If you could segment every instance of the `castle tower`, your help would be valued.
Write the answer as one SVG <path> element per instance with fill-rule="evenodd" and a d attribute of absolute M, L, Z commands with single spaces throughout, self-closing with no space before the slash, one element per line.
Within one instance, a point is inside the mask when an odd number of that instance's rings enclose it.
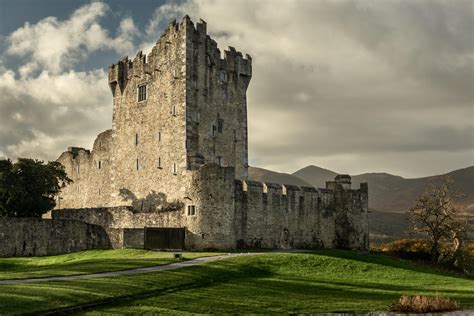
<path fill-rule="evenodd" d="M 126 58 L 109 67 L 109 84 L 113 95 L 114 105 L 112 130 L 113 134 L 112 183 L 117 186 L 111 190 L 118 193 L 124 183 L 133 185 L 130 191 L 146 193 L 150 188 L 179 185 L 180 175 L 184 175 L 186 170 L 193 170 L 207 163 L 216 163 L 222 166 L 235 166 L 237 178 L 245 178 L 247 174 L 247 115 L 246 92 L 251 76 L 251 59 L 248 55 L 244 59 L 241 53 L 232 48 L 222 58 L 216 42 L 206 34 L 206 24 L 203 20 L 195 26 L 187 16 L 179 23 L 171 22 L 147 57 L 140 52 L 132 61 Z"/>

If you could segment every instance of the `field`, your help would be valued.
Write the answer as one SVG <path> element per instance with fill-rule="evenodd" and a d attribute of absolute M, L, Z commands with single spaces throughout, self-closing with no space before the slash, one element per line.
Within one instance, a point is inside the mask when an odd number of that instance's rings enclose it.
<path fill-rule="evenodd" d="M 362 312 L 386 310 L 388 305 L 404 294 L 444 295 L 459 301 L 464 306 L 474 306 L 474 280 L 437 271 L 405 261 L 385 256 L 365 255 L 347 251 L 324 250 L 306 253 L 270 253 L 227 259 L 199 266 L 128 276 L 30 284 L 0 285 L 0 313 L 35 313 L 91 304 L 89 308 L 81 309 L 82 313 L 184 313 L 280 313 L 351 312 Z"/>

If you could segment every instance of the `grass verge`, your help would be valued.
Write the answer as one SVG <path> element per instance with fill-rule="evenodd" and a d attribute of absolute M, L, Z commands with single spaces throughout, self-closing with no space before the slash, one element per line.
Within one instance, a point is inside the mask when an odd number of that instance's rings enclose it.
<path fill-rule="evenodd" d="M 7 258 L 0 258 L 0 279 L 14 279 L 57 276 L 87 274 L 91 273 L 122 270 L 134 268 L 168 264 L 178 260 L 172 258 L 173 253 L 167 252 L 159 252 L 137 249 L 121 249 L 119 250 L 94 250 L 53 256 L 35 257 Z M 199 257 L 217 255 L 220 253 L 190 252 L 183 252 L 183 259 L 187 260 Z"/>

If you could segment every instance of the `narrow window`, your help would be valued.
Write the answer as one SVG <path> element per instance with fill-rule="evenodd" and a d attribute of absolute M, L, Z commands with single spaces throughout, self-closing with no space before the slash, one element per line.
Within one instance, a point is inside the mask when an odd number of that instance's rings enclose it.
<path fill-rule="evenodd" d="M 200 114 L 198 111 L 196 114 L 196 121 L 198 125 L 200 122 Z"/>
<path fill-rule="evenodd" d="M 99 159 L 98 163 L 97 167 L 98 165 L 98 169 L 101 169 L 101 162 Z"/>
<path fill-rule="evenodd" d="M 138 86 L 138 102 L 145 101 L 147 97 L 147 88 L 146 84 L 143 84 Z"/>
<path fill-rule="evenodd" d="M 217 129 L 217 128 L 213 123 L 212 128 L 212 136 L 214 137 L 216 133 Z"/>
<path fill-rule="evenodd" d="M 158 140 L 160 143 L 162 139 L 162 135 L 160 130 L 158 133 Z"/>
<path fill-rule="evenodd" d="M 139 168 L 139 161 L 140 160 L 136 159 L 136 169 L 138 172 Z"/>
<path fill-rule="evenodd" d="M 196 213 L 196 209 L 195 205 L 188 205 L 187 210 L 187 215 L 190 216 L 194 216 Z"/>
<path fill-rule="evenodd" d="M 224 122 L 223 119 L 218 119 L 218 125 L 217 130 L 219 133 L 223 133 L 223 126 Z"/>
<path fill-rule="evenodd" d="M 235 143 L 237 140 L 237 136 L 235 128 L 233 131 L 234 141 Z"/>
<path fill-rule="evenodd" d="M 227 73 L 225 71 L 221 71 L 219 76 L 219 80 L 221 83 L 227 81 Z"/>
<path fill-rule="evenodd" d="M 176 163 L 173 163 L 173 171 L 172 169 L 173 174 L 176 174 L 177 172 L 177 167 Z"/>
<path fill-rule="evenodd" d="M 219 156 L 217 158 L 216 156 L 217 164 L 220 166 L 224 166 L 224 161 L 223 157 Z"/>
<path fill-rule="evenodd" d="M 158 168 L 161 169 L 162 169 L 161 161 L 161 157 L 158 157 Z"/>
<path fill-rule="evenodd" d="M 102 189 L 98 188 L 98 195 L 101 195 L 101 190 Z"/>
<path fill-rule="evenodd" d="M 139 140 L 139 138 L 138 133 L 136 133 L 135 138 L 135 144 L 137 147 Z"/>
<path fill-rule="evenodd" d="M 174 116 L 176 116 L 176 107 L 174 104 L 171 109 L 171 114 Z"/>
<path fill-rule="evenodd" d="M 77 164 L 77 169 L 76 170 L 78 175 L 80 172 L 80 166 L 81 165 Z"/>

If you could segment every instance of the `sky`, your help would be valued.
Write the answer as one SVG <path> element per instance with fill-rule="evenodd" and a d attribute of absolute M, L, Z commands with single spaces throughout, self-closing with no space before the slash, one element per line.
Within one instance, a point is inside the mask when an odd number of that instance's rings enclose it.
<path fill-rule="evenodd" d="M 207 22 L 210 35 L 217 41 L 221 50 L 231 46 L 253 57 L 253 76 L 248 92 L 249 158 L 250 165 L 291 173 L 308 165 L 315 165 L 341 173 L 387 172 L 409 178 L 439 174 L 474 165 L 474 1 L 400 0 L 337 0 L 188 0 L 178 1 L 132 0 L 99 1 L 31 0 L 0 1 L 0 158 L 32 157 L 52 161 L 70 146 L 91 147 L 97 134 L 111 127 L 112 96 L 107 83 L 107 67 L 124 56 L 134 57 L 139 50 L 148 53 L 170 20 L 188 15 L 196 22 L 201 18 Z"/>

